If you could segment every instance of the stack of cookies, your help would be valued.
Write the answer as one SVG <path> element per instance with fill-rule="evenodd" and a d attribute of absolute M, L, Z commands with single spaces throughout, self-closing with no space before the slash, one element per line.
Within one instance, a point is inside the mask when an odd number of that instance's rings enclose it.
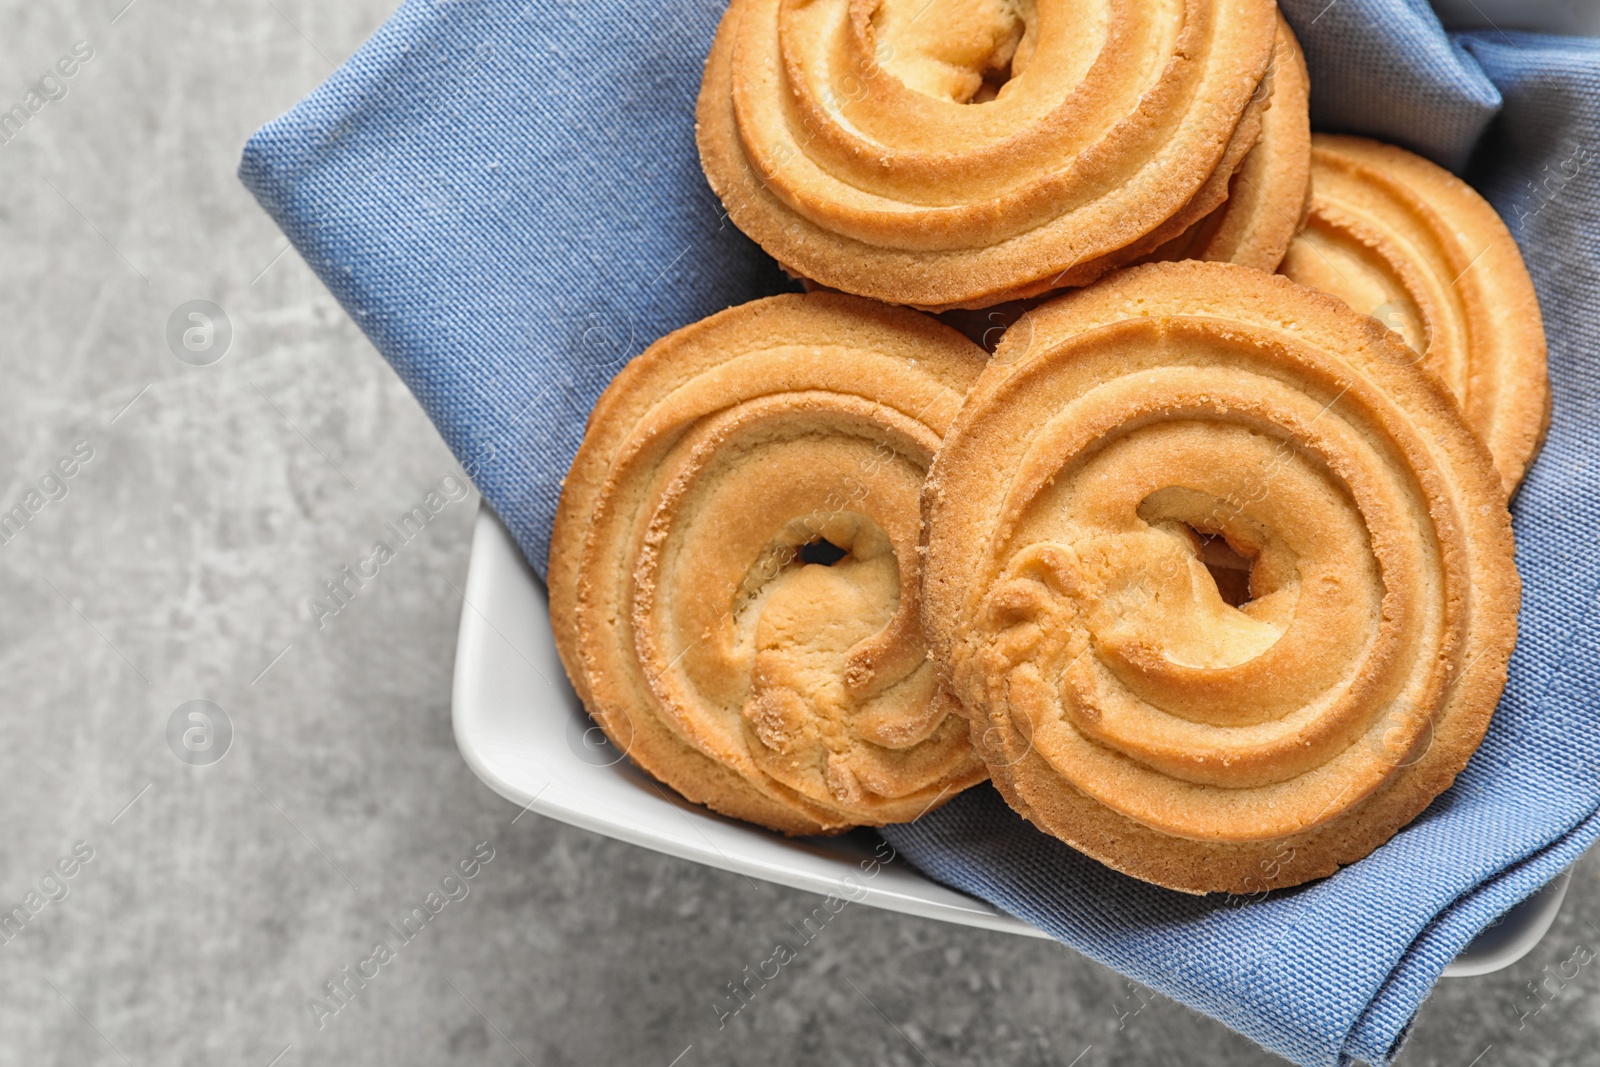
<path fill-rule="evenodd" d="M 698 106 L 698 138 L 706 174 L 734 222 L 792 272 L 823 286 L 926 309 L 982 307 L 1091 282 L 1112 269 L 1149 257 L 1233 260 L 1273 270 L 1294 233 L 1306 198 L 1308 81 L 1298 47 L 1271 0 L 1143 0 L 1087 4 L 1055 0 L 880 0 L 876 3 L 734 0 L 711 49 Z"/>
<path fill-rule="evenodd" d="M 697 112 L 702 165 L 732 220 L 812 290 L 732 308 L 662 338 L 629 364 L 598 402 L 565 486 L 551 546 L 550 593 L 557 643 L 573 685 L 600 727 L 637 765 L 693 802 L 794 835 L 913 820 L 984 778 L 1041 830 L 1130 875 L 1184 892 L 1255 892 L 1320 878 L 1376 849 L 1450 785 L 1482 740 L 1505 681 L 1520 595 L 1507 503 L 1544 435 L 1549 402 L 1539 308 L 1516 246 L 1490 206 L 1454 176 L 1400 148 L 1308 132 L 1306 64 L 1272 0 L 809 0 L 733 0 L 708 58 Z"/>

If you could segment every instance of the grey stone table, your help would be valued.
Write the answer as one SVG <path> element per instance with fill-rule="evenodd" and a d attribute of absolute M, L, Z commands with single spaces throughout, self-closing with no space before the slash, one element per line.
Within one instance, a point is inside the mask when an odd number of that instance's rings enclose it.
<path fill-rule="evenodd" d="M 453 501 L 337 615 L 314 624 L 306 602 L 454 468 L 417 405 L 233 177 L 246 135 L 311 90 L 382 21 L 391 0 L 64 0 L 0 5 L 0 112 L 21 104 L 28 121 L 0 127 L 0 508 L 23 505 L 28 521 L 0 533 L 0 913 L 22 906 L 27 924 L 0 932 L 0 1065 L 342 1065 L 1081 1064 L 1277 1063 L 1242 1038 L 1057 946 L 850 907 L 736 1017 L 718 1018 L 728 990 L 817 900 L 596 837 L 516 810 L 481 786 L 457 755 L 449 727 L 450 678 L 474 499 Z M 1600 968 L 1583 965 L 1600 939 L 1600 863 L 1583 862 L 1557 927 L 1527 961 L 1496 977 L 1445 982 L 1424 1010 L 1405 1062 L 1456 1067 L 1594 1062 L 1600 1043 Z M 364 986 L 345 976 L 432 891 L 441 908 Z M 181 314 L 175 345 L 167 334 L 174 312 L 195 299 L 221 307 L 231 338 Z M 464 860 L 475 878 L 443 881 Z"/>

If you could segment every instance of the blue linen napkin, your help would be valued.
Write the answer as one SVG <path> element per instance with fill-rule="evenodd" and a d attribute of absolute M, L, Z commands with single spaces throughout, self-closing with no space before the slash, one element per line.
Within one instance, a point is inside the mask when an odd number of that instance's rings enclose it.
<path fill-rule="evenodd" d="M 1447 37 L 1423 0 L 1282 0 L 1309 56 L 1317 128 L 1369 134 L 1405 145 L 1463 173 L 1497 206 L 1523 247 L 1545 310 L 1555 397 L 1551 436 L 1513 506 L 1525 587 L 1522 632 L 1505 697 L 1484 745 L 1455 786 L 1383 849 L 1325 881 L 1255 901 L 1184 897 L 1117 875 L 1033 830 L 984 786 L 885 836 L 925 872 L 1039 925 L 1071 946 L 1205 1013 L 1300 1064 L 1387 1063 L 1444 965 L 1480 930 L 1571 863 L 1600 832 L 1600 625 L 1594 613 L 1600 579 L 1600 393 L 1600 42 L 1492 31 Z M 541 574 L 560 485 L 594 399 L 618 368 L 657 336 L 727 306 L 790 287 L 772 263 L 731 226 L 701 176 L 693 141 L 693 98 L 722 0 L 632 5 L 609 0 L 409 0 L 358 53 L 298 107 L 258 132 L 246 146 L 240 176 L 412 390 Z"/>

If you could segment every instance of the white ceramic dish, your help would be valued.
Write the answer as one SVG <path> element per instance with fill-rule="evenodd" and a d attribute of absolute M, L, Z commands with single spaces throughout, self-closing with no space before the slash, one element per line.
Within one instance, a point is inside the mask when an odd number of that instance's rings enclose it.
<path fill-rule="evenodd" d="M 894 911 L 1031 937 L 1047 935 L 987 904 L 933 882 L 903 863 L 874 864 L 875 836 L 865 832 L 825 839 L 793 839 L 717 816 L 685 802 L 632 767 L 595 729 L 564 677 L 551 634 L 544 586 L 528 567 L 506 529 L 486 505 L 477 517 L 460 627 L 453 690 L 453 720 L 456 740 L 468 764 L 496 793 L 539 814 L 627 842 L 743 875 L 819 893 L 832 893 Z M 1476 975 L 1503 968 L 1527 953 L 1549 929 L 1567 888 L 1565 875 L 1478 938 L 1445 972 L 1451 975 Z"/>

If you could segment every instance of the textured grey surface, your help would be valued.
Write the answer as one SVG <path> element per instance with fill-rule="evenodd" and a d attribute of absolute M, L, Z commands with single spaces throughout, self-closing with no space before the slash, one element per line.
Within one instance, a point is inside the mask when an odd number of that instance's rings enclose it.
<path fill-rule="evenodd" d="M 449 729 L 449 684 L 474 500 L 452 503 L 320 632 L 305 604 L 454 467 L 419 408 L 232 177 L 246 135 L 311 89 L 385 17 L 389 0 L 279 0 L 4 3 L 0 6 L 0 105 L 18 102 L 80 40 L 95 54 L 0 152 L 0 511 L 33 498 L 40 509 L 0 553 L 0 912 L 32 900 L 39 912 L 0 948 L 0 1064 L 483 1064 L 1202 1064 L 1278 1062 L 1224 1029 L 1056 946 L 849 907 L 721 1029 L 716 1006 L 818 900 L 636 849 L 517 812 L 480 785 L 457 755 Z M 1600 862 L 1584 861 L 1556 929 L 1524 964 L 1495 977 L 1445 982 L 1424 1012 L 1404 1063 L 1453 1066 L 1595 1062 L 1599 1025 Z M 372 946 L 482 841 L 495 858 L 337 1014 L 319 1019 L 307 1004 Z M 180 703 L 213 700 L 234 724 L 232 749 L 214 766 L 186 766 L 167 747 L 167 722 Z M 193 298 L 220 304 L 234 330 L 226 357 L 206 367 L 180 362 L 165 340 L 169 315 Z M 94 456 L 64 483 L 40 481 L 81 440 Z M 81 840 L 94 854 L 69 880 L 45 876 Z"/>

